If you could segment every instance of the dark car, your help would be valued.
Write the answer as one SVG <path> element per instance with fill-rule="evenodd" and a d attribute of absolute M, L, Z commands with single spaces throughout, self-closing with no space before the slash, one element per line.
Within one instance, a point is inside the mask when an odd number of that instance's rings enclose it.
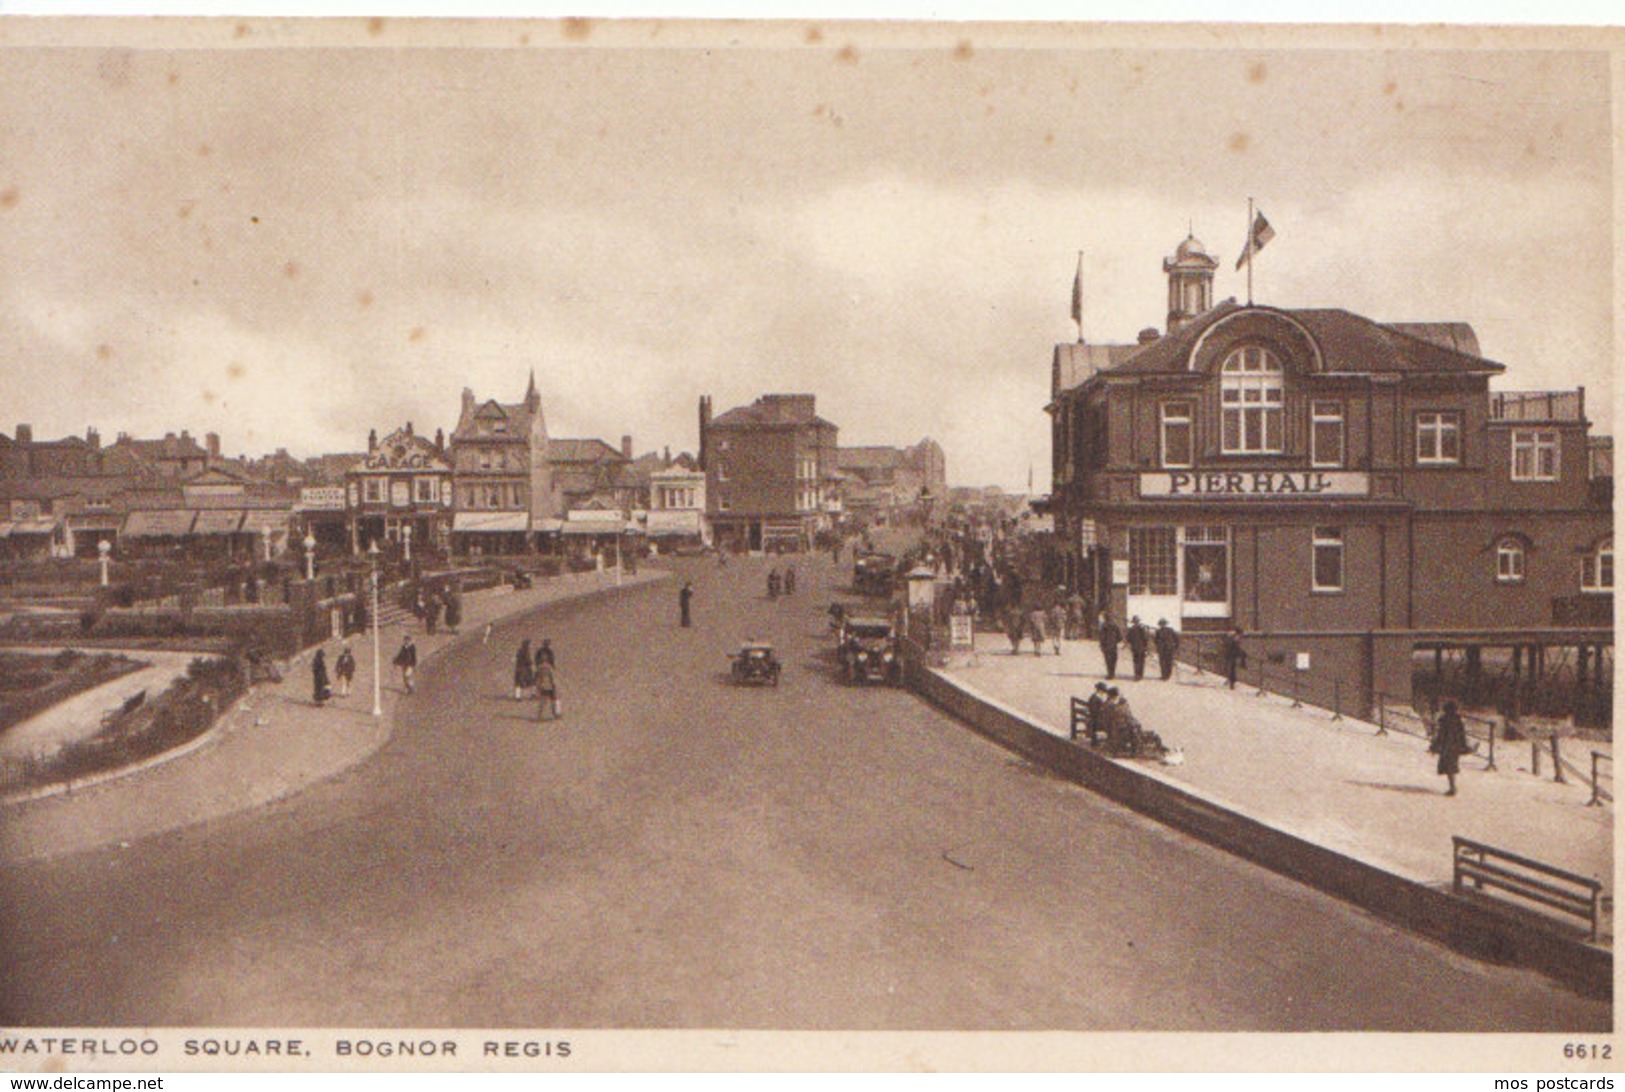
<path fill-rule="evenodd" d="M 737 652 L 731 654 L 730 677 L 735 684 L 765 684 L 777 687 L 782 668 L 772 646 L 764 642 L 745 641 Z"/>
<path fill-rule="evenodd" d="M 871 552 L 859 555 L 854 562 L 853 584 L 856 591 L 864 595 L 887 595 L 891 592 L 896 566 L 895 560 L 891 555 Z"/>
<path fill-rule="evenodd" d="M 840 635 L 839 655 L 844 680 L 851 684 L 873 681 L 896 685 L 901 679 L 901 666 L 895 628 L 889 619 L 879 616 L 849 615 L 844 619 Z"/>

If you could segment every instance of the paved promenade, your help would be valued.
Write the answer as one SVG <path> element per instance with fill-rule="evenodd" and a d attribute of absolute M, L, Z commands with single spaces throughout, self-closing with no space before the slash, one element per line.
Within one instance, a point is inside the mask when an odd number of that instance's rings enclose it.
<path fill-rule="evenodd" d="M 1483 755 L 1464 756 L 1456 797 L 1448 797 L 1424 738 L 1398 733 L 1378 735 L 1376 725 L 1352 720 L 1334 721 L 1327 710 L 1294 708 L 1286 697 L 1263 696 L 1245 685 L 1227 691 L 1221 678 L 1180 665 L 1169 683 L 1157 679 L 1152 656 L 1145 681 L 1134 682 L 1124 653 L 1116 682 L 1143 726 L 1183 753 L 1181 765 L 1133 760 L 1135 768 L 1237 812 L 1408 879 L 1434 886 L 1449 886 L 1452 868 L 1452 835 L 1460 835 L 1602 880 L 1613 893 L 1613 805 L 1589 806 L 1590 788 L 1581 782 L 1553 783 L 1548 754 L 1540 778 L 1531 774 L 1529 743 L 1499 743 L 1496 772 L 1487 771 Z M 958 684 L 1026 716 L 1063 738 L 1068 734 L 1069 697 L 1086 697 L 1104 677 L 1104 661 L 1093 642 L 1063 642 L 1061 655 L 1011 654 L 1003 636 L 978 634 L 975 655 L 959 654 L 945 673 Z"/>
<path fill-rule="evenodd" d="M 390 736 L 394 710 L 405 693 L 391 661 L 405 631 L 414 634 L 420 665 L 451 641 L 481 640 L 486 625 L 549 603 L 617 587 L 613 573 L 584 573 L 541 581 L 532 589 L 516 592 L 505 586 L 465 595 L 461 633 L 428 636 L 417 622 L 381 627 L 382 717 L 372 716 L 373 684 L 371 636 L 350 639 L 359 666 L 351 695 L 318 707 L 313 703 L 309 650 L 284 667 L 281 683 L 257 685 L 198 740 L 140 765 L 41 792 L 0 800 L 0 861 L 46 857 L 135 840 L 267 804 L 339 774 L 372 756 Z M 69 702 L 27 722 L 33 744 L 54 736 L 65 739 L 84 735 L 84 709 Z M 622 586 L 667 578 L 667 573 L 647 570 L 621 578 Z M 324 644 L 330 675 L 342 641 Z"/>

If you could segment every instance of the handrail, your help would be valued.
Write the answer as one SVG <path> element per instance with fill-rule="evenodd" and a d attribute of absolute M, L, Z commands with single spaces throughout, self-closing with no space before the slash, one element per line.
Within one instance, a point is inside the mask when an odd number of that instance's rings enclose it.
<path fill-rule="evenodd" d="M 1527 857 L 1459 836 L 1453 836 L 1453 871 L 1452 890 L 1458 896 L 1462 894 L 1464 881 L 1471 881 L 1476 892 L 1486 886 L 1496 887 L 1525 899 L 1552 907 L 1589 921 L 1591 942 L 1596 943 L 1601 929 L 1602 882 Z M 1582 894 L 1543 880 L 1542 875 L 1584 889 Z M 1537 874 L 1533 876 L 1520 874 L 1501 865 L 1510 864 Z"/>

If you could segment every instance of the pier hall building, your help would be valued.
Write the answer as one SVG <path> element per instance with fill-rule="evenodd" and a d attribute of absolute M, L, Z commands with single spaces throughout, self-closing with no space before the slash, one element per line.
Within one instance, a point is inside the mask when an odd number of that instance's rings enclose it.
<path fill-rule="evenodd" d="M 1512 650 L 1520 669 L 1540 669 L 1552 648 L 1598 681 L 1612 637 L 1613 561 L 1611 448 L 1607 437 L 1591 436 L 1584 388 L 1556 391 L 1491 390 L 1508 369 L 1482 355 L 1472 327 L 1460 322 L 1381 322 L 1337 308 L 1294 309 L 1211 300 L 1215 260 L 1190 236 L 1163 262 L 1169 289 L 1165 330 L 1145 329 L 1134 344 L 1093 344 L 1080 340 L 1055 346 L 1052 366 L 1053 512 L 1066 582 L 1097 607 L 1153 625 L 1163 619 L 1189 634 L 1242 628 L 1252 662 L 1303 673 L 1319 687 L 1336 686 L 1343 705 L 1368 710 L 1374 693 L 1408 696 L 1416 651 L 1464 650 L 1475 669 L 1485 649 Z"/>

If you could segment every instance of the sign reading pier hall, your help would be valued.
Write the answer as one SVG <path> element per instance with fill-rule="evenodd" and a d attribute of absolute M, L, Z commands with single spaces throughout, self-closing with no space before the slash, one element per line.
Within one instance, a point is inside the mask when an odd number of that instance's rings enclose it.
<path fill-rule="evenodd" d="M 1369 474 L 1358 472 L 1319 471 L 1192 471 L 1140 474 L 1139 479 L 1139 494 L 1142 498 L 1201 499 L 1281 499 L 1364 496 L 1369 495 Z"/>

